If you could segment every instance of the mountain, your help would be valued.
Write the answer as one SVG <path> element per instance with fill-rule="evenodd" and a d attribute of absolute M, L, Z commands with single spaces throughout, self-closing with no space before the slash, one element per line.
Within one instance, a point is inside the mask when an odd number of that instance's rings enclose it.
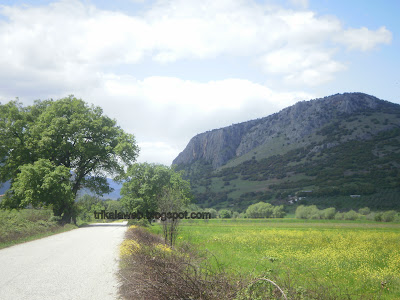
<path fill-rule="evenodd" d="M 10 187 L 10 182 L 5 182 L 7 183 L 0 183 L 0 195 L 2 195 L 6 193 L 6 192 Z"/>
<path fill-rule="evenodd" d="M 112 200 L 117 200 L 121 197 L 120 195 L 120 191 L 122 187 L 122 184 L 114 181 L 112 179 L 108 178 L 107 179 L 107 183 L 110 185 L 108 186 L 114 190 L 112 192 L 108 194 L 104 194 L 101 198 L 103 199 Z M 81 189 L 78 193 L 78 197 L 84 195 L 84 194 L 95 195 L 95 194 L 88 189 L 84 188 L 85 189 Z"/>
<path fill-rule="evenodd" d="M 103 195 L 102 199 L 107 199 L 116 200 L 120 198 L 120 191 L 122 187 L 122 184 L 116 182 L 109 178 L 107 178 L 107 181 L 109 185 L 113 190 L 111 193 Z M 2 195 L 6 193 L 6 192 L 10 187 L 10 183 L 8 180 L 8 182 L 1 184 L 0 185 L 0 195 Z M 86 194 L 95 195 L 87 189 L 83 189 L 78 192 L 79 196 Z"/>
<path fill-rule="evenodd" d="M 190 179 L 197 203 L 203 206 L 220 208 L 229 206 L 241 211 L 250 204 L 260 200 L 278 203 L 296 200 L 307 189 L 307 203 L 316 203 L 324 206 L 332 204 L 329 200 L 336 201 L 337 206 L 349 208 L 367 204 L 376 208 L 400 207 L 400 202 L 397 198 L 400 182 L 397 176 L 400 165 L 400 105 L 385 101 L 363 93 L 343 93 L 309 101 L 302 101 L 269 116 L 201 133 L 192 138 L 186 147 L 172 163 L 179 169 L 185 170 L 186 177 Z M 350 198 L 350 194 L 363 195 L 356 198 Z"/>

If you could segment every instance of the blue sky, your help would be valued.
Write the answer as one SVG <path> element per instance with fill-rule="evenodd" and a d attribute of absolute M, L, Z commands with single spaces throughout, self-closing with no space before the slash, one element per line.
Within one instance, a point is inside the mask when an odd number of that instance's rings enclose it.
<path fill-rule="evenodd" d="M 72 94 L 90 103 L 101 106 L 106 114 L 116 119 L 121 127 L 135 135 L 141 149 L 140 161 L 158 162 L 169 165 L 194 135 L 209 130 L 269 115 L 297 102 L 344 92 L 364 92 L 385 100 L 400 103 L 399 19 L 395 16 L 400 10 L 400 1 L 326 1 L 288 0 L 283 1 L 205 0 L 126 0 L 104 1 L 89 0 L 33 1 L 0 1 L 0 101 L 4 103 L 17 97 L 26 105 L 37 99 L 60 98 Z"/>

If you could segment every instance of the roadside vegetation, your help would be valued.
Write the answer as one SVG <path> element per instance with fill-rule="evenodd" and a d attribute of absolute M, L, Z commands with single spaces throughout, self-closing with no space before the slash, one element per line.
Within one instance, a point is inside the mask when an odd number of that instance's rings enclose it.
<path fill-rule="evenodd" d="M 213 257 L 205 251 L 198 251 L 188 243 L 179 243 L 179 246 L 172 247 L 165 243 L 164 239 L 157 235 L 150 233 L 146 228 L 134 226 L 129 227 L 124 240 L 120 248 L 121 259 L 119 276 L 121 281 L 120 292 L 124 299 L 146 299 L 150 300 L 167 299 L 232 299 L 241 281 L 232 280 L 233 276 L 222 271 L 212 263 Z"/>
<path fill-rule="evenodd" d="M 25 209 L 19 210 L 12 209 L 14 210 L 0 210 L 0 248 L 2 248 L 23 242 L 39 238 L 53 234 L 77 228 L 75 225 L 71 224 L 60 225 L 59 221 L 60 218 L 54 216 L 52 210 L 46 209 Z"/>
<path fill-rule="evenodd" d="M 283 290 L 289 299 L 398 299 L 400 295 L 400 225 L 395 223 L 388 224 L 365 221 L 350 223 L 343 221 L 323 222 L 323 220 L 277 219 L 237 219 L 231 220 L 218 219 L 205 222 L 192 220 L 183 222 L 181 226 L 176 249 L 184 245 L 189 244 L 200 252 L 212 253 L 214 258 L 208 262 L 214 270 L 218 270 L 233 280 L 237 280 L 240 276 L 241 284 L 231 286 L 235 291 L 229 299 L 282 299 L 279 290 L 273 284 L 263 281 L 257 283 L 250 288 L 245 287 L 258 278 L 266 278 L 271 280 Z M 150 230 L 154 233 L 161 233 L 161 226 L 152 226 Z"/>

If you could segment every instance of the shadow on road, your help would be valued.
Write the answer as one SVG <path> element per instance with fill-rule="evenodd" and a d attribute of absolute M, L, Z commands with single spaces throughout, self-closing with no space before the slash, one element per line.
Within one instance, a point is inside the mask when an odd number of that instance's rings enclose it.
<path fill-rule="evenodd" d="M 118 227 L 122 227 L 127 226 L 127 221 L 123 221 L 125 222 L 113 223 L 96 223 L 88 224 L 84 226 L 81 227 L 93 227 L 98 226 L 113 227 L 117 226 Z"/>

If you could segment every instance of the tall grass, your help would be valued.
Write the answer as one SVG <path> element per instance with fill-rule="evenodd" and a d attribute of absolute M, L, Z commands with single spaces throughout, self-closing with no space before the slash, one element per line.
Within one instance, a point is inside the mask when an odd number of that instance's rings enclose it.
<path fill-rule="evenodd" d="M 34 237 L 39 237 L 43 235 L 47 235 L 50 233 L 67 230 L 76 227 L 68 223 L 66 226 L 59 226 L 57 217 L 54 217 L 51 210 L 43 209 L 27 209 L 17 210 L 13 210 L 0 210 L 0 248 L 2 248 L 19 242 L 28 240 Z"/>

